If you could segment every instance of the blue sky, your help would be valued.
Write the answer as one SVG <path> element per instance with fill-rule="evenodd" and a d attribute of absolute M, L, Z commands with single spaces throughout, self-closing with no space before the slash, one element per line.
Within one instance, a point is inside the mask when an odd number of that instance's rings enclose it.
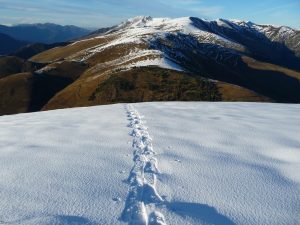
<path fill-rule="evenodd" d="M 0 0 L 0 24 L 10 24 L 46 22 L 51 22 L 61 24 L 71 24 L 86 27 L 102 27 L 114 25 L 128 18 L 140 15 L 149 15 L 155 17 L 171 17 L 194 16 L 202 18 L 211 19 L 219 18 L 249 20 L 253 22 L 266 24 L 285 25 L 300 29 L 300 0 L 204 0 L 111 0 Z"/>

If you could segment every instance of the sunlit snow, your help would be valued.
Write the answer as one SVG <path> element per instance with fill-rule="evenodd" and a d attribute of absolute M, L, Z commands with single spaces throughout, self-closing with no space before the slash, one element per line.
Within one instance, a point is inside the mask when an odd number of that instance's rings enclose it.
<path fill-rule="evenodd" d="M 0 224 L 48 225 L 53 224 L 87 224 L 91 225 L 114 224 L 187 224 L 235 224 L 294 225 L 299 224 L 300 194 L 300 144 L 299 140 L 300 128 L 300 105 L 244 103 L 228 103 L 170 102 L 160 103 L 122 104 L 51 111 L 0 117 Z"/>

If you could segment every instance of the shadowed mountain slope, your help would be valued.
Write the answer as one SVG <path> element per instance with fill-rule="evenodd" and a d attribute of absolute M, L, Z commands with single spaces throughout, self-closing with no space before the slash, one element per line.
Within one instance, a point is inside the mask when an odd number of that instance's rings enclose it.
<path fill-rule="evenodd" d="M 0 55 L 5 55 L 17 50 L 18 49 L 28 44 L 28 42 L 24 41 L 17 40 L 13 38 L 8 35 L 4 34 L 0 32 Z"/>
<path fill-rule="evenodd" d="M 185 101 L 264 101 L 294 103 L 300 103 L 300 64 L 298 43 L 300 42 L 299 31 L 288 28 L 253 24 L 249 22 L 223 20 L 209 21 L 191 17 L 174 19 L 143 17 L 136 17 L 109 29 L 100 30 L 92 35 L 74 42 L 65 46 L 59 46 L 30 57 L 29 62 L 45 66 L 33 72 L 38 75 L 51 76 L 70 79 L 56 91 L 60 89 L 41 107 L 45 110 L 61 108 L 107 104 L 119 102 L 164 101 L 180 100 Z"/>
<path fill-rule="evenodd" d="M 24 24 L 12 26 L 8 26 L 0 25 L 0 33 L 3 33 L 17 39 L 22 40 L 33 43 L 42 43 L 49 44 L 59 42 L 63 42 L 78 38 L 82 36 L 86 35 L 90 33 L 90 31 L 79 27 L 73 26 L 63 26 L 55 24 L 49 23 L 43 24 Z"/>

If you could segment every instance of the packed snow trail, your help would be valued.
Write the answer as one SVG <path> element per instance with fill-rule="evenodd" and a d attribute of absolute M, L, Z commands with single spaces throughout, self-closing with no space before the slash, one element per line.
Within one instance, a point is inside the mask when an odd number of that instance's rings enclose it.
<path fill-rule="evenodd" d="M 164 215 L 157 211 L 155 207 L 163 202 L 162 198 L 158 193 L 156 189 L 156 176 L 159 172 L 158 168 L 158 164 L 152 144 L 152 140 L 138 112 L 131 105 L 127 105 L 126 109 L 129 122 L 128 126 L 132 128 L 132 132 L 131 135 L 133 138 L 132 146 L 134 151 L 133 158 L 134 164 L 128 178 L 128 182 L 130 185 L 125 207 L 122 213 L 121 219 L 131 225 L 166 225 Z"/>

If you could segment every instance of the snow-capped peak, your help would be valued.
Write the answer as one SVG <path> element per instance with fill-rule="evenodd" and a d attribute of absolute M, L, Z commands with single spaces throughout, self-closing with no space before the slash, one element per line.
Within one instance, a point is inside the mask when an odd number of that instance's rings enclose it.
<path fill-rule="evenodd" d="M 197 54 L 204 55 L 214 61 L 225 63 L 237 62 L 236 58 L 242 53 L 247 51 L 247 45 L 239 39 L 251 33 L 252 42 L 258 40 L 263 41 L 267 40 L 283 42 L 289 34 L 287 29 L 282 29 L 280 32 L 272 27 L 266 27 L 261 25 L 257 25 L 249 21 L 235 21 L 220 19 L 211 21 L 193 17 L 171 18 L 153 18 L 149 16 L 138 16 L 125 21 L 118 26 L 98 38 L 103 38 L 103 42 L 82 52 L 85 54 L 75 54 L 73 59 L 81 61 L 87 61 L 96 54 L 98 54 L 106 50 L 115 48 L 115 51 L 125 52 L 122 60 L 113 60 L 108 64 L 122 69 L 127 68 L 154 65 L 164 68 L 179 70 L 187 70 L 185 60 L 189 61 L 190 56 L 185 55 L 187 51 L 194 51 L 198 50 Z M 98 68 L 107 67 L 108 61 L 106 64 Z M 292 45 L 290 49 L 295 49 Z M 236 37 L 241 34 L 240 38 Z M 96 67 L 95 71 L 99 71 Z"/>
<path fill-rule="evenodd" d="M 131 18 L 121 23 L 117 28 L 118 29 L 122 29 L 130 27 L 137 27 L 142 25 L 142 26 L 146 24 L 147 22 L 152 20 L 152 17 L 150 16 L 136 16 L 138 17 Z"/>
<path fill-rule="evenodd" d="M 131 66 L 138 66 L 157 65 L 161 67 L 177 70 L 184 70 L 184 66 L 182 67 L 177 59 L 179 57 L 180 61 L 184 58 L 179 49 L 184 49 L 183 46 L 185 44 L 180 41 L 173 43 L 173 48 L 177 47 L 177 50 L 171 50 L 171 52 L 167 52 L 159 46 L 159 40 L 166 40 L 167 36 L 173 35 L 178 36 L 182 35 L 187 37 L 186 44 L 190 46 L 194 46 L 197 40 L 203 43 L 214 43 L 220 46 L 225 46 L 232 49 L 243 49 L 243 47 L 236 43 L 208 30 L 210 21 L 200 19 L 192 17 L 172 18 L 154 18 L 147 16 L 139 16 L 127 20 L 112 30 L 105 34 L 110 36 L 113 40 L 106 44 L 102 44 L 87 50 L 82 58 L 81 55 L 79 61 L 86 61 L 94 55 L 108 48 L 113 48 L 114 46 L 127 45 L 135 46 L 135 48 L 131 47 L 131 52 L 125 56 L 131 64 Z M 145 50 L 142 46 L 151 46 L 149 50 Z M 138 58 L 143 58 L 137 62 L 133 62 Z"/>
<path fill-rule="evenodd" d="M 214 27 L 213 32 L 218 32 L 218 27 L 225 27 L 229 29 L 241 30 L 244 29 L 250 29 L 254 31 L 256 30 L 260 33 L 265 33 L 265 29 L 281 29 L 281 32 L 293 32 L 297 31 L 291 28 L 282 26 L 266 25 L 261 25 L 254 23 L 250 21 L 246 21 L 234 19 L 229 20 L 220 18 L 215 20 L 209 20 L 192 17 L 170 18 L 153 18 L 150 16 L 138 16 L 127 20 L 123 22 L 111 31 L 120 31 L 136 29 L 146 29 L 150 32 L 155 32 L 153 33 L 162 32 L 181 32 L 189 34 L 197 34 L 200 32 L 212 32 L 209 28 Z M 140 30 L 135 30 L 138 35 Z"/>
<path fill-rule="evenodd" d="M 139 28 L 146 28 L 153 29 L 159 31 L 177 31 L 190 30 L 193 22 L 192 22 L 190 17 L 185 17 L 173 19 L 171 18 L 153 18 L 149 16 L 139 16 L 127 20 L 123 22 L 113 30 L 119 30 Z M 192 28 L 195 29 L 195 27 Z"/>
<path fill-rule="evenodd" d="M 134 24 L 135 23 L 146 23 L 147 21 L 151 21 L 153 18 L 150 16 L 139 16 L 126 20 L 129 22 Z"/>
<path fill-rule="evenodd" d="M 255 28 L 260 27 L 265 27 L 263 28 L 269 27 L 270 29 L 273 28 L 282 30 L 291 31 L 296 31 L 296 30 L 287 26 L 278 25 L 270 24 L 258 24 L 254 23 L 251 21 L 246 21 L 235 19 L 229 19 L 230 22 L 243 27 Z M 219 19 L 223 21 L 225 20 L 223 19 Z"/>

